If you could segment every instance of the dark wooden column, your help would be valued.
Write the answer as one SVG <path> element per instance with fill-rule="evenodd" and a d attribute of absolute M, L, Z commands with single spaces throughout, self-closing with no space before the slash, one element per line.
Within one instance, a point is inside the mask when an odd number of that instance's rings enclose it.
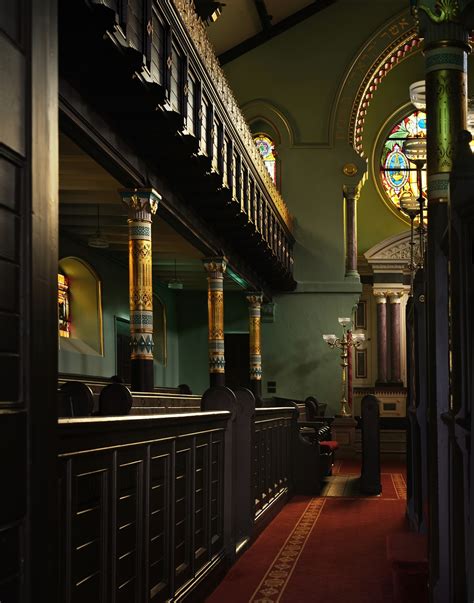
<path fill-rule="evenodd" d="M 345 226 L 346 248 L 346 267 L 345 276 L 353 276 L 358 277 L 357 262 L 358 245 L 357 242 L 357 207 L 358 191 L 357 187 L 344 186 L 345 210 Z"/>
<path fill-rule="evenodd" d="M 261 305 L 263 301 L 263 293 L 249 292 L 246 298 L 249 303 L 249 326 L 250 358 L 250 388 L 254 395 L 257 401 L 261 399 L 262 389 L 262 372 L 261 349 Z"/>
<path fill-rule="evenodd" d="M 429 500 L 430 568 L 430 602 L 439 603 L 467 600 L 465 536 L 467 528 L 463 519 L 466 494 L 462 492 L 460 473 L 464 471 L 460 441 L 455 440 L 452 427 L 456 422 L 452 396 L 452 372 L 450 343 L 451 331 L 449 288 L 450 261 L 446 236 L 449 220 L 448 208 L 450 181 L 459 133 L 467 127 L 467 55 L 470 50 L 468 42 L 468 28 L 462 24 L 462 17 L 458 2 L 443 3 L 443 9 L 428 10 L 423 2 L 419 2 L 419 17 L 420 33 L 424 40 L 426 84 L 428 205 L 428 239 L 426 265 L 427 283 L 426 296 L 428 336 L 428 369 L 430 492 Z"/>
<path fill-rule="evenodd" d="M 0 71 L 2 75 L 0 94 L 0 328 L 1 335 L 0 369 L 0 491 L 0 601 L 29 602 L 38 598 L 40 592 L 52 603 L 61 599 L 58 592 L 59 561 L 57 551 L 58 535 L 57 394 L 58 309 L 58 87 L 57 0 L 31 0 L 27 2 L 0 2 Z"/>
<path fill-rule="evenodd" d="M 376 291 L 374 293 L 377 305 L 377 366 L 378 368 L 377 383 L 384 384 L 387 382 L 388 376 L 387 333 L 387 299 L 384 292 Z"/>
<path fill-rule="evenodd" d="M 131 356 L 131 388 L 135 391 L 152 391 L 154 386 L 153 353 L 153 296 L 152 273 L 152 217 L 157 211 L 160 196 L 154 189 L 134 189 L 121 191 L 122 198 L 129 210 L 129 277 Z"/>
<path fill-rule="evenodd" d="M 221 386 L 225 385 L 225 364 L 224 341 L 224 298 L 223 283 L 227 262 L 226 258 L 221 257 L 203 259 L 204 266 L 208 274 L 208 338 L 210 386 Z"/>

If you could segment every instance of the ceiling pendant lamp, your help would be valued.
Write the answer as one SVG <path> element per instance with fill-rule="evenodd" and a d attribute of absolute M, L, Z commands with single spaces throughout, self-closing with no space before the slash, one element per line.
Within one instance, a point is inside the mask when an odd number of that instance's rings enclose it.
<path fill-rule="evenodd" d="M 97 229 L 95 234 L 88 238 L 88 246 L 92 248 L 104 249 L 109 247 L 109 243 L 107 239 L 101 234 L 100 226 L 99 205 L 97 205 Z"/>
<path fill-rule="evenodd" d="M 174 261 L 174 278 L 168 282 L 168 288 L 172 289 L 179 290 L 183 289 L 183 283 L 181 282 L 177 279 L 176 264 L 176 258 Z"/>

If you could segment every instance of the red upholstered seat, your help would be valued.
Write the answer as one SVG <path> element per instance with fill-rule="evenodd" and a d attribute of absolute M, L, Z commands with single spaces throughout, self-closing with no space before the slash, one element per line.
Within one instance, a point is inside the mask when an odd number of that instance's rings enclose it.
<path fill-rule="evenodd" d="M 338 449 L 339 445 L 337 441 L 330 440 L 328 441 L 320 441 L 319 444 L 322 448 L 323 447 L 330 450 L 328 451 L 334 451 Z"/>

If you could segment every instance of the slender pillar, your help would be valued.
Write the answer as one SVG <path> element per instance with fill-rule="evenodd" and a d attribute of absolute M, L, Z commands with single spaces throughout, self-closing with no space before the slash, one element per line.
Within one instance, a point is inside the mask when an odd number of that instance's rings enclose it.
<path fill-rule="evenodd" d="M 225 365 L 224 342 L 224 304 L 223 281 L 227 263 L 226 257 L 216 257 L 214 258 L 207 258 L 202 261 L 208 274 L 208 342 L 210 386 L 225 385 Z"/>
<path fill-rule="evenodd" d="M 261 399 L 262 391 L 262 384 L 261 339 L 261 307 L 263 300 L 263 293 L 251 292 L 245 297 L 249 303 L 249 314 L 250 366 L 250 388 L 254 395 L 257 401 Z"/>
<path fill-rule="evenodd" d="M 376 298 L 377 308 L 377 348 L 378 370 L 378 375 L 377 382 L 382 384 L 387 383 L 388 372 L 387 369 L 387 363 L 388 359 L 387 352 L 387 305 L 386 303 L 387 299 L 385 293 L 376 291 L 374 294 Z"/>
<path fill-rule="evenodd" d="M 390 308 L 390 342 L 391 356 L 390 381 L 394 383 L 401 383 L 401 300 L 402 292 L 390 292 L 389 296 Z"/>
<path fill-rule="evenodd" d="M 345 210 L 345 225 L 346 247 L 346 267 L 345 276 L 359 276 L 357 268 L 357 254 L 358 250 L 357 237 L 357 205 L 358 191 L 357 187 L 344 186 Z"/>
<path fill-rule="evenodd" d="M 154 189 L 133 189 L 121 191 L 122 199 L 127 206 L 129 211 L 128 223 L 129 227 L 129 289 L 131 352 L 131 390 L 136 391 L 152 391 L 154 386 L 153 363 L 153 304 L 152 269 L 152 243 L 151 236 L 152 216 L 156 213 L 161 196 Z"/>
<path fill-rule="evenodd" d="M 353 390 L 353 359 L 354 353 L 352 333 L 350 329 L 347 333 L 348 350 L 348 354 L 347 363 L 348 363 L 347 370 L 347 398 L 348 406 L 352 414 Z"/>

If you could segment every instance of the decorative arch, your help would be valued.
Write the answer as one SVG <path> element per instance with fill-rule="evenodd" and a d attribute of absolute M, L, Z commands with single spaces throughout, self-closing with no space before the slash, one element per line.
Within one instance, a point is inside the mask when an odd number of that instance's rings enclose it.
<path fill-rule="evenodd" d="M 387 22 L 369 38 L 351 64 L 337 94 L 331 127 L 334 140 L 339 142 L 346 141 L 362 156 L 364 155 L 362 144 L 365 119 L 369 105 L 379 84 L 392 69 L 406 58 L 421 49 L 421 45 L 417 32 L 416 23 L 408 8 Z"/>
<path fill-rule="evenodd" d="M 284 112 L 268 101 L 264 99 L 255 99 L 242 106 L 242 111 L 253 133 L 261 130 L 271 135 L 276 145 L 282 145 L 288 147 L 294 146 L 295 142 L 294 132 L 289 119 Z"/>
<path fill-rule="evenodd" d="M 102 356 L 104 352 L 103 345 L 102 300 L 101 281 L 97 273 L 92 266 L 80 258 L 70 256 L 59 260 L 59 272 L 66 277 L 69 289 L 69 316 L 70 326 L 68 338 L 61 337 L 59 342 L 60 349 L 85 354 Z"/>

